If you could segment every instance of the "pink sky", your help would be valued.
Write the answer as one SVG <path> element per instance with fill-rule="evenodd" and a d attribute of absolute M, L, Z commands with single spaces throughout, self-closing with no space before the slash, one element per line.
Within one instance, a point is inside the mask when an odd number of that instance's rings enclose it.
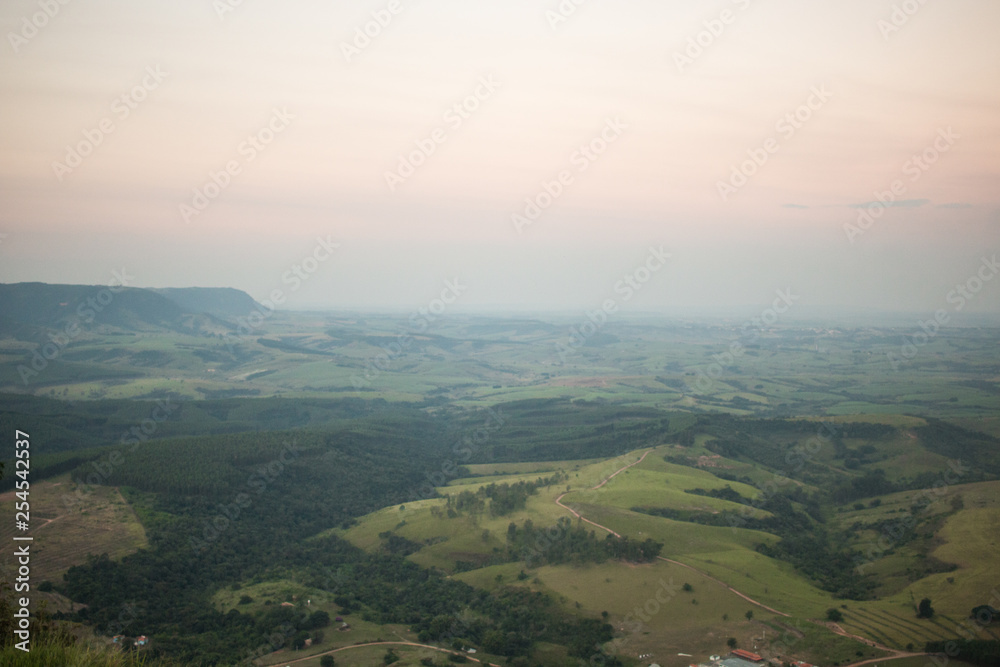
<path fill-rule="evenodd" d="M 102 282 L 114 267 L 131 266 L 138 286 L 230 285 L 262 298 L 290 264 L 310 253 L 318 235 L 333 235 L 342 248 L 291 301 L 291 305 L 397 306 L 423 303 L 444 278 L 460 275 L 470 284 L 466 306 L 588 307 L 654 243 L 671 247 L 675 263 L 636 303 L 645 310 L 766 303 L 775 289 L 794 286 L 810 304 L 930 310 L 999 248 L 1000 104 L 1000 6 L 987 0 L 903 2 L 861 0 L 827 3 L 758 0 L 677 2 L 587 0 L 569 16 L 559 16 L 559 2 L 433 0 L 331 3 L 245 1 L 220 17 L 208 0 L 188 0 L 160 6 L 111 0 L 70 1 L 42 22 L 38 3 L 12 0 L 0 7 L 0 83 L 0 281 Z M 857 222 L 859 207 L 900 180 L 899 195 L 878 221 L 850 242 L 844 226 Z M 563 171 L 567 184 L 540 216 L 519 233 L 512 220 Z M 393 191 L 386 178 L 420 143 L 435 149 Z M 745 183 L 721 198 L 719 184 L 754 154 L 761 163 Z M 192 216 L 196 195 L 230 166 L 227 184 L 204 210 Z M 89 136 L 101 142 L 71 170 L 53 166 Z M 367 44 L 345 49 L 374 14 L 386 23 Z M 974 306 L 997 310 L 1000 279 Z M 699 38 L 705 47 L 679 66 L 678 55 Z M 602 149 L 601 131 L 610 121 L 619 131 Z M 592 159 L 579 149 L 592 141 L 604 151 Z M 926 152 L 934 160 L 921 166 L 911 159 Z M 274 141 L 253 147 L 251 135 Z M 45 23 L 34 35 L 24 22 Z"/>

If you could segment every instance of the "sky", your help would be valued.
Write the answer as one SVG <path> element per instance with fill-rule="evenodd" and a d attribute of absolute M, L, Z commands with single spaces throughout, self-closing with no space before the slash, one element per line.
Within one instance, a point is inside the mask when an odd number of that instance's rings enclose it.
<path fill-rule="evenodd" d="M 767 307 L 782 290 L 800 307 L 885 312 L 1000 312 L 1000 282 L 992 259 L 1000 249 L 1000 6 L 992 0 L 710 0 L 392 0 L 323 2 L 313 0 L 174 0 L 168 4 L 115 0 L 4 0 L 0 13 L 0 281 L 105 284 L 123 270 L 135 287 L 229 286 L 245 290 L 259 300 L 280 295 L 283 308 L 419 309 L 457 283 L 456 311 L 520 310 L 586 312 L 613 301 L 619 312 L 743 311 Z"/>

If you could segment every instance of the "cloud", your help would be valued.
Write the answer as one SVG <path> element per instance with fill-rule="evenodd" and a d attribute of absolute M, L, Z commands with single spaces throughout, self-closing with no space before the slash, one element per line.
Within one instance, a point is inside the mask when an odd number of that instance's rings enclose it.
<path fill-rule="evenodd" d="M 936 208 L 959 209 L 963 209 L 972 208 L 972 204 L 968 203 L 960 202 L 949 203 L 936 205 Z"/>
<path fill-rule="evenodd" d="M 806 209 L 810 208 L 809 206 L 797 204 L 786 204 L 782 205 L 783 208 L 802 209 Z"/>
<path fill-rule="evenodd" d="M 906 200 L 892 201 L 888 202 L 872 201 L 856 204 L 851 204 L 847 207 L 854 208 L 865 208 L 880 205 L 886 207 L 899 207 L 908 208 L 921 207 L 931 202 L 929 199 L 910 199 Z"/>

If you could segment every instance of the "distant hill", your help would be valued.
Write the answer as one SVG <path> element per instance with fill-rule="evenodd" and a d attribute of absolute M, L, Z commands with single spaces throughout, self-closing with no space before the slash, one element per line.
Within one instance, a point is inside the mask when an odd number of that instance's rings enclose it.
<path fill-rule="evenodd" d="M 225 318 L 245 317 L 256 309 L 263 308 L 253 298 L 243 291 L 232 288 L 211 288 L 194 287 L 190 288 L 163 288 L 150 290 L 166 297 L 178 305 L 186 312 L 199 314 L 203 313 Z"/>
<path fill-rule="evenodd" d="M 0 334 L 25 339 L 40 337 L 49 329 L 63 329 L 75 323 L 83 329 L 104 326 L 129 331 L 145 331 L 162 329 L 189 331 L 216 328 L 230 328 L 228 322 L 239 316 L 249 314 L 258 304 L 243 291 L 227 288 L 144 289 L 127 287 L 114 290 L 101 286 L 48 284 L 35 283 L 0 284 Z"/>

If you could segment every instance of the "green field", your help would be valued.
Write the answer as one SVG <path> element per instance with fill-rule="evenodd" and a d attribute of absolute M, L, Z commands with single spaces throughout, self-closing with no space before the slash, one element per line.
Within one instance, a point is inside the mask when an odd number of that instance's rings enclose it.
<path fill-rule="evenodd" d="M 268 500 L 240 518 L 244 541 L 228 545 L 233 554 L 257 551 L 261 536 L 292 523 L 301 528 L 289 549 L 332 549 L 330 560 L 356 557 L 336 549 L 347 540 L 361 559 L 396 558 L 484 592 L 533 591 L 549 596 L 562 614 L 609 622 L 615 637 L 602 648 L 628 664 L 686 665 L 725 652 L 728 638 L 771 657 L 841 665 L 890 655 L 869 642 L 902 651 L 963 634 L 1000 641 L 1000 629 L 969 624 L 970 609 L 981 604 L 1000 606 L 994 563 L 1000 536 L 1000 386 L 995 375 L 997 331 L 955 328 L 943 332 L 912 362 L 892 371 L 885 360 L 906 329 L 776 327 L 763 332 L 740 356 L 715 364 L 739 333 L 731 324 L 616 322 L 563 361 L 554 351 L 575 319 L 513 320 L 469 316 L 443 319 L 397 354 L 387 352 L 407 325 L 390 315 L 277 313 L 250 335 L 226 342 L 224 322 L 196 331 L 85 331 L 28 384 L 17 375 L 36 343 L 11 336 L 0 340 L 0 389 L 9 392 L 1 417 L 7 428 L 27 428 L 47 446 L 33 461 L 33 512 L 38 538 L 33 575 L 58 582 L 67 570 L 106 550 L 115 563 L 140 549 L 152 559 L 163 533 L 184 545 L 187 529 L 232 500 L 258 467 L 273 458 L 279 432 L 308 444 L 308 457 Z M 259 619 L 284 606 L 344 616 L 352 601 L 319 588 L 309 563 L 249 563 L 238 578 L 218 569 L 205 596 L 217 617 Z M 377 605 L 394 600 L 381 573 L 357 592 L 349 630 L 330 626 L 314 647 L 274 652 L 261 664 L 319 665 L 317 653 L 337 649 L 337 664 L 380 664 L 387 647 L 347 647 L 375 641 L 416 641 L 422 609 L 394 616 Z M 520 529 L 551 530 L 561 519 L 605 546 L 608 533 L 659 544 L 659 558 L 644 562 L 576 556 L 560 562 L 527 562 L 507 544 Z M 86 504 L 67 513 L 57 501 L 85 476 L 165 399 L 178 406 L 120 466 L 108 486 L 95 486 Z M 545 479 L 510 510 L 497 511 L 490 490 Z M 529 664 L 576 664 L 567 647 L 538 641 Z M 444 655 L 430 649 L 397 646 L 401 666 Z M 558 530 L 533 547 L 543 557 L 561 537 Z M 843 615 L 837 626 L 862 641 L 838 634 L 826 618 L 831 609 Z M 916 617 L 922 598 L 933 600 L 932 618 Z M 51 593 L 56 609 L 67 609 L 68 599 Z"/>
<path fill-rule="evenodd" d="M 742 414 L 786 414 L 892 418 L 901 414 L 931 414 L 969 420 L 1000 409 L 1000 393 L 979 378 L 978 369 L 993 358 L 993 331 L 957 328 L 944 331 L 923 352 L 920 360 L 891 371 L 885 355 L 908 330 L 860 328 L 777 328 L 760 334 L 756 342 L 703 382 L 710 367 L 739 335 L 737 328 L 722 325 L 656 326 L 626 322 L 608 324 L 609 338 L 599 346 L 585 346 L 561 364 L 554 345 L 565 338 L 574 319 L 522 320 L 514 324 L 501 319 L 457 317 L 442 321 L 375 369 L 371 362 L 393 345 L 407 326 L 399 319 L 382 315 L 324 317 L 313 314 L 275 313 L 252 335 L 226 342 L 224 324 L 200 333 L 125 331 L 110 336 L 86 331 L 36 378 L 24 384 L 16 370 L 29 359 L 32 344 L 12 338 L 0 339 L 0 389 L 68 399 L 135 398 L 165 393 L 190 399 L 227 395 L 305 397 L 352 396 L 414 402 L 433 395 L 459 407 L 478 407 L 515 401 L 554 398 L 610 400 L 651 407 Z"/>
<path fill-rule="evenodd" d="M 652 538 L 665 543 L 663 554 L 698 570 L 660 561 L 642 566 L 610 562 L 599 565 L 548 565 L 526 571 L 522 563 L 485 564 L 494 548 L 502 547 L 504 530 L 509 522 L 521 523 L 527 518 L 542 526 L 567 513 L 553 502 L 567 487 L 539 491 L 522 511 L 504 517 L 464 516 L 449 519 L 431 510 L 445 508 L 444 500 L 428 500 L 387 508 L 363 518 L 358 525 L 340 533 L 362 548 L 378 550 L 385 532 L 428 543 L 408 558 L 422 565 L 453 571 L 458 560 L 485 565 L 454 575 L 459 579 L 488 590 L 513 583 L 553 594 L 566 606 L 593 617 L 607 611 L 609 619 L 622 634 L 612 648 L 622 657 L 653 653 L 662 664 L 682 664 L 676 653 L 706 654 L 720 651 L 719 645 L 732 635 L 747 646 L 766 623 L 791 623 L 809 630 L 794 642 L 795 656 L 817 660 L 824 652 L 851 657 L 859 651 L 866 657 L 879 656 L 856 641 L 833 635 L 809 619 L 820 619 L 839 602 L 804 579 L 793 567 L 758 554 L 754 545 L 776 539 L 758 531 L 699 525 L 635 513 L 628 509 L 638 498 L 653 499 L 662 506 L 711 508 L 733 503 L 683 493 L 684 488 L 719 488 L 728 484 L 704 471 L 664 462 L 661 455 L 671 448 L 655 448 L 604 461 L 560 462 L 573 490 L 562 500 L 587 518 L 636 539 Z M 844 629 L 902 648 L 913 641 L 911 627 L 931 638 L 943 635 L 935 624 L 904 620 L 905 612 L 888 602 L 850 603 Z M 478 471 L 492 473 L 488 479 L 457 480 L 438 491 L 452 495 L 502 478 L 500 470 L 509 470 L 508 482 L 533 478 L 524 472 L 536 465 L 478 467 Z M 660 584 L 669 603 L 649 602 L 656 612 L 641 632 L 629 629 L 627 615 Z M 757 601 L 791 615 L 788 619 L 744 600 L 720 582 L 724 582 Z M 641 463 L 622 472 L 596 490 L 592 488 L 621 467 L 638 460 L 645 451 L 650 452 Z M 728 483 L 737 491 L 750 495 L 754 488 Z M 679 588 L 687 582 L 694 590 L 688 594 Z M 755 612 L 752 622 L 744 617 L 747 610 Z M 549 462 L 546 473 L 557 467 Z"/>

